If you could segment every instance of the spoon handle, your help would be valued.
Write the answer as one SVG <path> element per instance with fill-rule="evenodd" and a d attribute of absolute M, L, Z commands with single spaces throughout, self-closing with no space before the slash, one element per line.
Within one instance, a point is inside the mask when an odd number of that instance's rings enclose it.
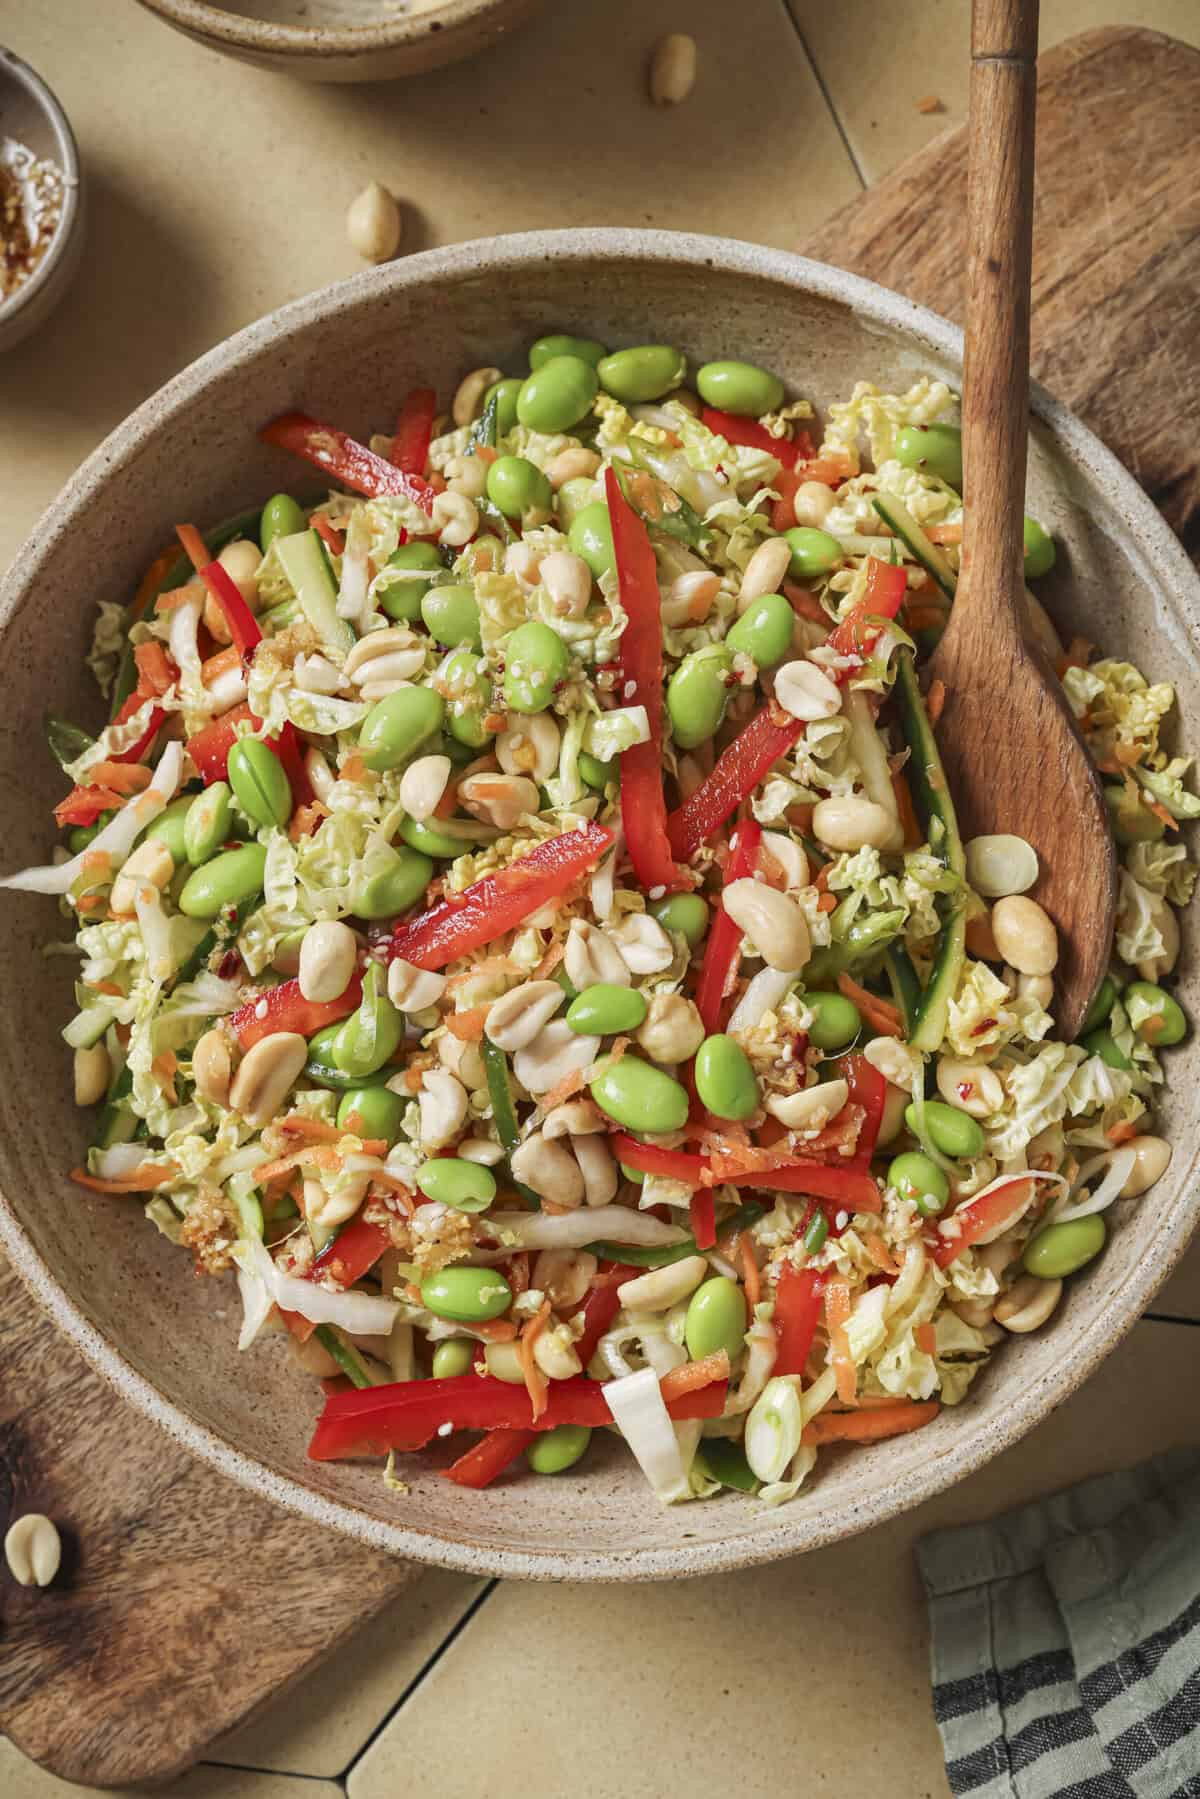
<path fill-rule="evenodd" d="M 973 0 L 969 109 L 968 260 L 963 428 L 965 522 L 963 556 L 964 596 L 970 604 L 988 609 L 996 633 L 1021 634 L 1020 599 L 1023 588 L 1023 528 L 1026 463 L 1038 0 Z"/>

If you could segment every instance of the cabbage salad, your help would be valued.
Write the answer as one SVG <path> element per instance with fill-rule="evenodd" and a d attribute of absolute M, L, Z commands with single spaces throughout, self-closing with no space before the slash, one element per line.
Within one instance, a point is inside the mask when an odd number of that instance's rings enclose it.
<path fill-rule="evenodd" d="M 567 1471 L 586 1458 L 593 1431 L 616 1431 L 663 1503 L 736 1491 L 773 1505 L 796 1495 L 826 1445 L 863 1444 L 920 1429 L 958 1402 L 1005 1338 L 1041 1327 L 1171 1159 L 1152 1121 L 1163 1056 L 1188 1027 L 1167 988 L 1196 875 L 1178 828 L 1200 812 L 1185 759 L 1159 741 L 1175 693 L 1078 639 L 1065 647 L 1032 594 L 1029 610 L 1105 783 L 1122 864 L 1112 968 L 1076 1042 L 1054 1024 L 1056 930 L 1037 902 L 1038 856 L 1015 836 L 962 841 L 937 754 L 938 693 L 917 672 L 949 617 L 962 538 L 961 452 L 952 392 L 930 378 L 892 395 L 863 380 L 823 421 L 754 363 L 688 364 L 675 348 L 550 336 L 531 347 L 528 373 L 472 370 L 440 418 L 432 389 L 408 395 L 393 433 L 362 442 L 300 413 L 274 420 L 261 437 L 321 472 L 216 528 L 181 526 L 127 605 L 102 600 L 89 661 L 112 712 L 98 736 L 51 718 L 48 739 L 68 781 L 53 860 L 3 884 L 56 898 L 74 930 L 77 1011 L 63 1031 L 96 1140 L 70 1178 L 102 1204 L 134 1204 L 206 1274 L 237 1276 L 243 1351 L 272 1334 L 321 1386 L 312 1457 L 386 1457 L 389 1484 L 417 1451 L 460 1486 Z M 1027 574 L 1049 572 L 1054 542 L 1030 519 Z"/>

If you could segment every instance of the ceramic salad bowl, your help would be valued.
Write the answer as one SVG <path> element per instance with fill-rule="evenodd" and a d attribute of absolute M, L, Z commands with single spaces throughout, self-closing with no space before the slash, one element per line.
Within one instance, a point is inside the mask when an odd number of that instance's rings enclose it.
<path fill-rule="evenodd" d="M 0 966 L 6 1002 L 0 1030 L 0 1244 L 57 1323 L 123 1397 L 233 1479 L 317 1522 L 387 1550 L 469 1571 L 535 1578 L 634 1579 L 717 1571 L 817 1547 L 887 1518 L 976 1470 L 1058 1406 L 1125 1334 L 1183 1251 L 1200 1214 L 1196 1112 L 1200 1051 L 1195 1040 L 1173 1052 L 1161 1128 L 1175 1145 L 1171 1170 L 1042 1332 L 1006 1345 L 960 1404 L 917 1435 L 830 1456 L 793 1502 L 774 1511 L 730 1493 L 708 1504 L 662 1509 L 621 1444 L 599 1440 L 579 1472 L 465 1491 L 438 1477 L 450 1446 L 402 1464 L 407 1494 L 385 1487 L 378 1464 L 309 1463 L 304 1454 L 319 1396 L 274 1336 L 239 1357 L 233 1279 L 199 1281 L 135 1203 L 83 1193 L 66 1179 L 86 1145 L 89 1120 L 72 1106 L 69 1055 L 58 1032 L 71 1013 L 69 958 L 41 956 L 42 944 L 68 935 L 50 900 L 0 894 Z M 549 328 L 585 332 L 609 343 L 676 342 L 693 363 L 716 356 L 752 356 L 822 408 L 865 378 L 896 391 L 925 371 L 960 385 L 961 335 L 945 321 L 888 291 L 832 268 L 738 242 L 599 229 L 501 238 L 413 257 L 290 304 L 211 352 L 146 403 L 93 454 L 34 531 L 0 592 L 0 665 L 7 697 L 0 737 L 6 809 L 5 867 L 45 861 L 61 776 L 41 744 L 44 711 L 98 724 L 97 699 L 85 662 L 96 600 L 127 595 L 178 519 L 213 522 L 296 482 L 296 465 L 256 440 L 261 423 L 297 407 L 364 437 L 390 425 L 399 396 L 414 384 L 435 382 L 444 403 L 467 369 L 492 362 L 518 370 L 528 343 Z M 1178 544 L 1130 476 L 1076 419 L 1035 390 L 1028 505 L 1059 540 L 1059 567 L 1039 589 L 1064 638 L 1079 632 L 1177 686 L 1185 740 L 1200 745 L 1200 583 Z M 1180 999 L 1195 1002 L 1195 959 L 1185 934 Z"/>

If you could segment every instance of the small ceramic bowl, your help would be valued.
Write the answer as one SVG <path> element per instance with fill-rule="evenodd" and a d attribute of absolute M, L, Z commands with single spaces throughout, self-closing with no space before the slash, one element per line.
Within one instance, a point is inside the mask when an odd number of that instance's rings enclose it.
<path fill-rule="evenodd" d="M 82 252 L 84 235 L 83 194 L 76 143 L 68 119 L 51 90 L 24 61 L 11 52 L 0 47 L 0 139 L 13 138 L 39 158 L 55 164 L 63 175 L 63 194 L 61 214 L 49 244 L 30 278 L 0 305 L 0 352 L 8 350 L 29 335 L 59 302 L 76 273 Z"/>
<path fill-rule="evenodd" d="M 59 1030 L 72 1011 L 70 956 L 42 958 L 42 945 L 70 934 L 53 901 L 5 892 L 0 902 L 0 1245 L 62 1328 L 126 1399 L 237 1481 L 325 1526 L 398 1553 L 472 1572 L 540 1578 L 637 1579 L 710 1572 L 795 1553 L 848 1535 L 929 1497 L 979 1468 L 1057 1407 L 1128 1331 L 1183 1250 L 1200 1216 L 1200 1034 L 1173 1050 L 1160 1118 L 1175 1158 L 1148 1200 L 1122 1218 L 1103 1257 L 1071 1282 L 1067 1298 L 1045 1330 L 1004 1345 L 965 1399 L 919 1433 L 870 1447 L 830 1452 L 795 1501 L 773 1510 L 733 1496 L 662 1509 L 622 1443 L 599 1432 L 581 1468 L 554 1479 L 513 1479 L 476 1494 L 439 1478 L 454 1444 L 399 1461 L 407 1493 L 387 1489 L 378 1463 L 308 1463 L 304 1450 L 322 1396 L 275 1337 L 239 1357 L 233 1280 L 194 1279 L 186 1254 L 157 1233 L 135 1202 L 88 1195 L 67 1182 L 95 1123 L 72 1107 L 70 1057 Z M 5 794 L 4 868 L 47 860 L 63 779 L 41 744 L 45 710 L 95 726 L 101 711 L 85 663 L 97 598 L 128 594 L 179 518 L 212 523 L 285 488 L 312 491 L 309 470 L 256 440 L 260 423 L 297 407 L 363 437 L 393 417 L 398 394 L 429 384 L 446 400 L 466 370 L 488 362 L 518 372 L 530 342 L 546 330 L 572 330 L 615 346 L 651 341 L 677 343 L 691 362 L 742 354 L 772 369 L 822 410 L 864 378 L 901 392 L 921 373 L 961 383 L 962 335 L 908 300 L 838 270 L 747 244 L 654 232 L 577 230 L 489 240 L 411 257 L 292 303 L 212 351 L 146 403 L 95 452 L 35 529 L 0 594 L 0 793 Z M 1200 583 L 1178 544 L 1132 478 L 1073 416 L 1035 388 L 1028 483 L 1029 510 L 1055 532 L 1060 562 L 1038 589 L 1065 640 L 1078 632 L 1178 687 L 1186 743 L 1200 743 Z M 1186 930 L 1179 998 L 1197 1015 L 1195 960 Z"/>
<path fill-rule="evenodd" d="M 417 74 L 473 56 L 531 17 L 542 0 L 400 0 L 229 0 L 220 5 L 204 0 L 138 0 L 148 10 L 199 43 L 259 67 L 313 81 L 346 83 L 379 81 Z"/>

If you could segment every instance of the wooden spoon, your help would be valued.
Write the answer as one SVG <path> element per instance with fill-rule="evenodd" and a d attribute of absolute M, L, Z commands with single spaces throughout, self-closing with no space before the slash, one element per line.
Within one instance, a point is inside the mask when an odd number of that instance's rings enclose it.
<path fill-rule="evenodd" d="M 968 267 L 963 407 L 964 533 L 961 575 L 949 624 L 927 669 L 946 689 L 938 737 L 964 837 L 1012 832 L 1034 846 L 1041 871 L 1033 895 L 1059 929 L 1060 955 L 1055 975 L 1057 1023 L 1064 1038 L 1073 1039 L 1109 963 L 1116 898 L 1116 863 L 1102 790 L 1055 674 L 1029 637 L 1023 573 L 1023 526 L 1028 417 L 1030 298 L 1038 0 L 974 0 L 969 110 Z"/>

